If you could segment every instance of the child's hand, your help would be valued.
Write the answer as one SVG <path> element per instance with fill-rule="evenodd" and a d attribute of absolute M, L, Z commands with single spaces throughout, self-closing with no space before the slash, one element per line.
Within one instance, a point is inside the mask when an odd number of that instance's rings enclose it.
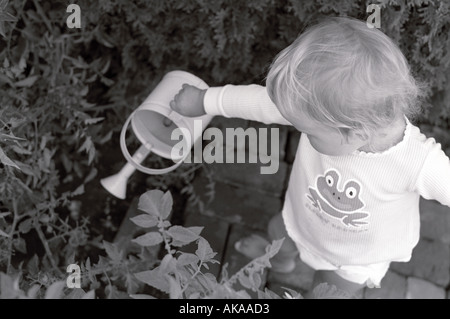
<path fill-rule="evenodd" d="M 201 116 L 206 114 L 204 107 L 203 101 L 206 90 L 202 90 L 196 87 L 187 84 L 183 84 L 181 90 L 175 95 L 174 99 L 170 102 L 170 106 L 173 110 L 182 115 L 189 117 L 196 117 Z"/>

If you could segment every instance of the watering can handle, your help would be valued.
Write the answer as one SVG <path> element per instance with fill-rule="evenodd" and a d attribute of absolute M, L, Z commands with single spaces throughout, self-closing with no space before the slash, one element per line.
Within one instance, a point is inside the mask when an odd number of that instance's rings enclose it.
<path fill-rule="evenodd" d="M 125 137 L 126 135 L 126 131 L 135 113 L 134 111 L 128 118 L 125 123 L 122 129 L 120 136 L 120 146 L 123 154 L 126 159 L 133 167 L 142 172 L 151 175 L 158 175 L 165 174 L 174 170 L 178 167 L 183 163 L 183 159 L 177 162 L 173 165 L 169 167 L 160 169 L 155 169 L 144 167 L 140 163 L 136 162 L 130 154 L 127 148 L 126 143 Z M 146 144 L 144 145 L 147 150 L 146 154 L 143 154 L 143 157 L 146 157 L 151 152 L 152 144 Z M 143 149 L 141 147 L 139 150 Z"/>

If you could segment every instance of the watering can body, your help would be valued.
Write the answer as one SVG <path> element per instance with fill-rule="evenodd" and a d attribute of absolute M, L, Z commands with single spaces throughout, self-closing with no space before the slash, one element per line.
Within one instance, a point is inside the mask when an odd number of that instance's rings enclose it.
<path fill-rule="evenodd" d="M 206 115 L 199 117 L 184 117 L 170 108 L 170 103 L 185 83 L 195 86 L 201 89 L 207 89 L 208 85 L 203 80 L 188 72 L 178 70 L 167 73 L 144 101 L 127 119 L 122 129 L 120 137 L 120 146 L 127 163 L 118 174 L 100 180 L 103 187 L 118 198 L 125 199 L 127 181 L 136 169 L 144 173 L 154 175 L 167 173 L 177 168 L 189 154 L 174 155 L 173 148 L 180 141 L 172 140 L 172 133 L 177 129 L 188 134 L 182 141 L 189 143 L 187 147 L 192 148 L 195 142 L 201 138 L 203 131 L 211 121 L 212 116 Z M 175 163 L 170 167 L 159 169 L 145 167 L 140 164 L 151 152 L 166 159 L 172 159 Z M 126 132 L 130 123 L 133 132 L 142 145 L 132 156 L 129 152 L 125 142 Z M 201 122 L 202 130 L 194 130 L 194 121 L 197 123 Z M 164 122 L 169 118 L 170 126 Z"/>

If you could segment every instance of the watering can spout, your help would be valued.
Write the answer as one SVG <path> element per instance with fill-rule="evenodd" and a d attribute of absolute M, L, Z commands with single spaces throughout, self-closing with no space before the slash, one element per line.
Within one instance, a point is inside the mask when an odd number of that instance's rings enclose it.
<path fill-rule="evenodd" d="M 124 178 L 121 173 L 116 174 L 103 179 L 100 180 L 102 186 L 110 193 L 116 197 L 122 200 L 126 198 L 126 196 L 127 178 Z M 126 166 L 130 166 L 134 169 L 128 162 Z"/>
<path fill-rule="evenodd" d="M 126 164 L 117 174 L 101 179 L 101 185 L 110 193 L 116 197 L 120 199 L 126 199 L 126 191 L 128 179 L 129 179 L 136 169 L 136 168 L 127 162 Z M 151 152 L 151 145 L 143 145 L 137 150 L 133 156 L 133 160 L 140 164 Z"/>

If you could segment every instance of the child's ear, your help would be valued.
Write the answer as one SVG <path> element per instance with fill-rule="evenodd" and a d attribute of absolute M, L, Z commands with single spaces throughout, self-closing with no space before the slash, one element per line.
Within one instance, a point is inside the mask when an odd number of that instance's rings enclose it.
<path fill-rule="evenodd" d="M 369 140 L 369 136 L 365 132 L 358 130 L 353 129 L 346 127 L 340 127 L 338 128 L 343 138 L 345 143 L 350 144 L 354 142 L 361 141 L 367 141 Z"/>

